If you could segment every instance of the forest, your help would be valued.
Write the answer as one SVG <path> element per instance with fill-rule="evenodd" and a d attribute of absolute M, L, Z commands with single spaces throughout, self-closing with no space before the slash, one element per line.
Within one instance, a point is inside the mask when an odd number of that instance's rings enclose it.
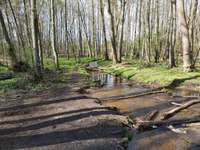
<path fill-rule="evenodd" d="M 24 149 L 73 150 L 166 150 L 194 150 L 199 149 L 200 141 L 200 8 L 200 0 L 0 0 L 0 137 L 0 150 Z"/>

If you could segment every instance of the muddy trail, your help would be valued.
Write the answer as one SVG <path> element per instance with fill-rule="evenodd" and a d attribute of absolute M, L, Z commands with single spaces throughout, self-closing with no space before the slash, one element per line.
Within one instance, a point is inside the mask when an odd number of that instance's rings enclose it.
<path fill-rule="evenodd" d="M 130 131 L 133 137 L 128 144 L 124 137 L 127 137 L 127 131 L 126 120 L 127 116 L 132 119 L 140 118 L 155 110 L 162 112 L 170 110 L 174 107 L 174 104 L 181 104 L 188 101 L 193 97 L 198 97 L 200 94 L 192 91 L 181 91 L 175 90 L 168 92 L 155 93 L 136 97 L 129 98 L 117 99 L 117 96 L 124 95 L 128 95 L 131 93 L 142 93 L 151 89 L 150 87 L 107 74 L 96 72 L 92 72 L 90 78 L 84 78 L 76 74 L 72 74 L 71 79 L 64 88 L 47 90 L 36 93 L 21 94 L 5 96 L 1 98 L 0 111 L 0 149 L 4 150 L 21 149 L 44 149 L 52 150 L 56 149 L 63 150 L 121 150 L 125 149 L 136 150 L 191 150 L 200 149 L 200 128 L 199 124 L 194 124 L 174 126 L 155 127 L 154 129 L 140 132 L 135 132 L 134 128 Z M 170 119 L 180 119 L 186 117 L 200 116 L 200 104 L 196 104 L 178 113 Z M 97 87 L 84 89 L 88 82 L 92 81 L 96 83 Z M 110 98 L 115 96 L 115 100 Z"/>

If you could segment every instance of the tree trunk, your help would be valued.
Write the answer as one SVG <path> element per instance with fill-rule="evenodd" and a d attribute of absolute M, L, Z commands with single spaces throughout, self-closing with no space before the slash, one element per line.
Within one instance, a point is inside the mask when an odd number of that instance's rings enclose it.
<path fill-rule="evenodd" d="M 104 5 L 103 0 L 100 0 L 100 8 L 102 21 L 103 29 L 104 38 L 105 46 L 105 50 L 104 54 L 105 60 L 109 60 L 108 47 L 107 39 L 106 32 L 105 20 L 104 11 Z"/>
<path fill-rule="evenodd" d="M 18 62 L 15 52 L 14 46 L 10 39 L 6 26 L 4 20 L 1 8 L 0 9 L 0 22 L 2 27 L 3 33 L 5 37 L 5 39 L 7 42 L 9 47 L 8 52 L 9 55 L 11 59 L 11 66 L 13 70 L 15 66 Z"/>
<path fill-rule="evenodd" d="M 192 61 L 191 57 L 192 57 L 191 53 L 191 49 L 189 37 L 189 30 L 188 25 L 186 20 L 186 16 L 184 6 L 184 0 L 177 0 L 177 7 L 178 17 L 180 24 L 180 29 L 182 41 L 183 57 L 183 68 L 185 72 L 189 72 L 192 71 L 192 64 L 191 59 Z"/>
<path fill-rule="evenodd" d="M 112 6 L 111 2 L 112 4 L 111 0 L 107 0 L 108 2 L 108 12 L 110 16 L 110 19 L 111 33 L 112 31 L 111 35 L 112 33 L 111 40 L 112 44 L 113 56 L 113 63 L 115 64 L 119 63 L 117 55 L 117 37 L 115 29 L 115 23 L 114 19 L 115 21 L 114 16 L 112 11 L 112 7 L 111 4 Z"/>
<path fill-rule="evenodd" d="M 55 22 L 55 13 L 54 0 L 49 1 L 52 3 L 50 5 L 51 9 L 51 45 L 54 57 L 54 62 L 57 70 L 58 68 L 59 70 L 59 65 L 58 54 L 56 44 L 56 37 Z"/>
<path fill-rule="evenodd" d="M 41 77 L 41 64 L 39 52 L 39 48 L 38 41 L 39 37 L 38 33 L 39 31 L 38 24 L 37 11 L 36 4 L 36 0 L 31 0 L 31 18 L 32 34 L 32 42 L 34 57 L 35 72 L 38 77 Z"/>
<path fill-rule="evenodd" d="M 125 18 L 126 4 L 126 0 L 124 0 L 121 2 L 122 4 L 121 3 L 122 7 L 122 14 L 121 29 L 120 41 L 119 50 L 119 54 L 118 59 L 121 64 L 122 61 L 122 54 L 123 44 L 124 40 L 123 42 L 124 38 L 124 28 Z"/>
<path fill-rule="evenodd" d="M 67 54 L 67 56 L 68 60 L 70 56 L 69 53 L 68 40 L 69 42 L 68 31 L 68 13 L 67 8 L 68 4 L 67 6 L 67 0 L 65 0 L 65 50 Z"/>
<path fill-rule="evenodd" d="M 170 68 L 172 68 L 176 66 L 175 63 L 175 50 L 176 34 L 176 26 L 175 28 L 176 18 L 175 13 L 176 7 L 175 9 L 176 5 L 175 2 L 172 0 L 171 3 L 171 23 L 170 30 L 171 28 L 170 39 L 169 54 L 169 62 Z"/>

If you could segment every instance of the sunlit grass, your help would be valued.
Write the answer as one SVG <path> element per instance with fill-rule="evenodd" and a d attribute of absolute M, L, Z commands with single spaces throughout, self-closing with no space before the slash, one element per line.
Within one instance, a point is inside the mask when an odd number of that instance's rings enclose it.
<path fill-rule="evenodd" d="M 182 70 L 183 69 L 179 67 L 171 69 L 166 65 L 156 65 L 146 66 L 139 63 L 138 64 L 134 62 L 130 63 L 130 61 L 127 66 L 125 62 L 123 66 L 123 64 L 111 65 L 111 63 L 107 65 L 103 65 L 100 67 L 106 71 L 107 72 L 116 75 L 120 75 L 126 78 L 149 84 L 156 83 L 160 84 L 161 85 L 166 85 L 170 83 L 174 80 L 177 79 L 190 78 L 195 77 L 195 78 L 190 80 L 190 83 L 199 84 L 200 82 L 200 75 L 200 71 L 196 71 L 188 73 L 183 72 Z"/>
<path fill-rule="evenodd" d="M 93 58 L 84 57 L 77 60 L 72 58 L 70 59 L 64 58 L 66 57 L 61 57 L 59 60 L 60 69 L 61 73 L 58 74 L 54 73 L 55 69 L 54 60 L 49 58 L 48 59 L 44 59 L 44 68 L 49 70 L 52 74 L 53 75 L 45 74 L 42 80 L 38 82 L 33 79 L 32 80 L 31 74 L 33 74 L 29 72 L 27 73 L 15 73 L 15 77 L 13 79 L 5 80 L 0 81 L 0 93 L 13 92 L 17 90 L 37 91 L 47 89 L 52 87 L 56 88 L 57 87 L 61 87 L 65 85 L 66 85 L 66 83 L 70 78 L 70 74 L 75 72 L 83 76 L 85 76 L 89 75 L 85 68 L 85 65 L 89 63 L 91 61 L 95 59 Z M 4 73 L 9 71 L 9 70 L 6 66 L 0 65 L 0 73 Z"/>
<path fill-rule="evenodd" d="M 113 65 L 112 61 L 106 61 L 98 58 L 98 64 L 105 72 L 124 77 L 133 80 L 148 84 L 152 84 L 156 83 L 162 85 L 167 85 L 173 81 L 173 80 L 178 79 L 191 78 L 200 75 L 200 71 L 195 71 L 190 73 L 186 73 L 181 70 L 183 69 L 179 67 L 171 69 L 166 65 L 162 64 L 145 64 L 145 63 L 133 60 L 126 60 L 121 64 Z M 90 74 L 85 70 L 85 65 L 94 60 L 94 58 L 82 57 L 84 58 L 76 59 L 72 58 L 68 59 L 64 57 L 59 58 L 60 69 L 61 73 L 57 76 L 49 77 L 48 75 L 44 75 L 44 79 L 40 82 L 36 82 L 32 80 L 27 79 L 27 74 L 23 73 L 19 74 L 18 72 L 15 76 L 15 78 L 7 80 L 0 81 L 0 93 L 4 92 L 8 92 L 22 89 L 29 90 L 40 90 L 49 88 L 53 86 L 57 87 L 65 85 L 70 78 L 70 73 L 77 73 L 81 75 L 86 76 Z M 54 60 L 49 58 L 44 60 L 44 68 L 53 71 L 55 70 Z M 198 77 L 189 80 L 189 83 L 196 84 L 200 84 L 200 78 Z M 0 73 L 4 73 L 9 71 L 8 67 L 0 65 Z"/>
<path fill-rule="evenodd" d="M 0 64 L 0 73 L 3 73 L 9 71 L 8 67 Z"/>

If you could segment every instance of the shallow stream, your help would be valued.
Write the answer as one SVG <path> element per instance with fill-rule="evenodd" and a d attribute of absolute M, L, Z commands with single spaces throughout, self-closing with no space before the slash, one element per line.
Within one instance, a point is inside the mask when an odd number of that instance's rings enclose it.
<path fill-rule="evenodd" d="M 192 127 L 175 127 L 174 131 L 168 128 L 169 127 L 154 129 L 156 130 L 140 133 L 135 135 L 129 145 L 129 149 L 138 150 L 186 150 L 191 149 L 193 150 L 200 149 L 200 126 L 194 126 Z M 161 93 L 148 95 L 135 98 L 108 100 L 103 101 L 103 105 L 111 107 L 115 107 L 119 110 L 121 114 L 126 115 L 132 118 L 141 117 L 155 110 L 159 110 L 160 114 L 171 109 L 175 107 L 174 103 L 180 104 L 190 100 L 195 96 L 199 96 L 199 93 L 197 92 L 186 90 L 173 90 L 167 93 Z M 109 97 L 133 93 L 139 93 L 144 92 L 151 89 L 150 87 L 140 84 L 136 82 L 125 79 L 108 74 L 103 73 L 99 72 L 91 72 L 91 78 L 92 80 L 99 83 L 101 88 L 96 89 L 91 95 L 102 99 Z M 182 111 L 170 119 L 178 119 L 200 115 L 200 105 L 198 104 Z"/>

